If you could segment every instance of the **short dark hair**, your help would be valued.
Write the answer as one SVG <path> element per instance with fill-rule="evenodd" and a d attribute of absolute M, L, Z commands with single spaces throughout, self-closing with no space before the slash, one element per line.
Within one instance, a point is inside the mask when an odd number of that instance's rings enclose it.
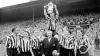
<path fill-rule="evenodd" d="M 17 29 L 15 28 L 13 28 L 12 31 L 13 32 Z"/>

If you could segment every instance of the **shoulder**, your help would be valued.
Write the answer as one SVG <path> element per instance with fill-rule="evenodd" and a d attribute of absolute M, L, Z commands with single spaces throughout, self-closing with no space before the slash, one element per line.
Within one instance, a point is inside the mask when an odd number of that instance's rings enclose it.
<path fill-rule="evenodd" d="M 59 38 L 59 36 L 58 35 L 54 35 L 55 38 Z"/>
<path fill-rule="evenodd" d="M 33 40 L 37 40 L 37 38 L 35 37 L 33 38 L 31 39 Z"/>
<path fill-rule="evenodd" d="M 62 36 L 64 36 L 63 32 L 61 35 Z"/>
<path fill-rule="evenodd" d="M 40 39 L 45 39 L 46 37 L 45 36 L 41 36 Z"/>
<path fill-rule="evenodd" d="M 57 7 L 54 3 L 54 7 L 56 8 Z"/>
<path fill-rule="evenodd" d="M 70 36 L 72 38 L 75 36 Z"/>
<path fill-rule="evenodd" d="M 26 38 L 23 38 L 24 41 L 28 41 L 30 39 Z"/>
<path fill-rule="evenodd" d="M 10 38 L 10 36 L 6 36 L 6 38 Z"/>
<path fill-rule="evenodd" d="M 58 41 L 58 39 L 54 37 L 52 38 L 56 41 Z"/>
<path fill-rule="evenodd" d="M 89 40 L 89 37 L 86 35 L 82 36 L 87 40 Z"/>
<path fill-rule="evenodd" d="M 47 38 L 44 38 L 43 41 L 47 40 Z"/>
<path fill-rule="evenodd" d="M 89 36 L 86 35 L 82 36 L 87 38 Z"/>
<path fill-rule="evenodd" d="M 11 39 L 11 35 L 7 35 L 6 37 L 7 39 Z"/>
<path fill-rule="evenodd" d="M 41 42 L 41 43 L 45 43 L 47 39 L 48 38 L 44 38 Z"/>

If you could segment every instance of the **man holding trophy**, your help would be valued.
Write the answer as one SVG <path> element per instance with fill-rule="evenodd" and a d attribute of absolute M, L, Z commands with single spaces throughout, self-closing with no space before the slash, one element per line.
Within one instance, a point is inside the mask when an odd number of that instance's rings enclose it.
<path fill-rule="evenodd" d="M 57 9 L 57 6 L 50 1 L 47 5 L 44 6 L 44 14 L 46 18 L 48 21 L 48 22 L 47 26 L 49 30 L 51 30 L 55 31 L 56 27 L 56 19 L 58 19 L 59 13 Z"/>

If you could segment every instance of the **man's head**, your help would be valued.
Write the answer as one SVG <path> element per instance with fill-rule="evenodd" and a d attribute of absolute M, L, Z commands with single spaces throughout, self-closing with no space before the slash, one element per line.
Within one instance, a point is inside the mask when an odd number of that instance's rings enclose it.
<path fill-rule="evenodd" d="M 51 0 L 48 4 L 48 6 L 52 6 L 53 4 Z"/>
<path fill-rule="evenodd" d="M 18 32 L 18 28 L 14 28 L 10 31 L 12 31 L 12 33 L 17 34 Z"/>
<path fill-rule="evenodd" d="M 15 32 L 16 28 L 14 28 L 13 27 L 12 32 Z"/>
<path fill-rule="evenodd" d="M 72 34 L 75 38 L 76 34 L 76 31 L 74 31 L 76 30 L 72 31 Z"/>
<path fill-rule="evenodd" d="M 11 30 L 13 35 L 14 35 L 17 40 L 19 40 L 18 34 L 19 32 L 19 28 L 14 28 Z"/>
<path fill-rule="evenodd" d="M 45 34 L 45 30 L 43 29 L 40 30 L 41 33 L 39 34 L 44 35 Z"/>
<path fill-rule="evenodd" d="M 16 32 L 18 30 L 17 26 L 16 28 L 14 28 L 13 27 L 12 32 Z"/>
<path fill-rule="evenodd" d="M 63 29 L 63 33 L 68 34 L 69 34 L 69 31 L 67 27 L 65 26 Z"/>
<path fill-rule="evenodd" d="M 82 36 L 82 31 L 81 30 L 77 30 L 77 36 L 80 37 Z"/>
<path fill-rule="evenodd" d="M 34 34 L 34 37 L 38 38 L 40 35 L 40 31 L 37 29 L 36 29 L 33 34 Z"/>
<path fill-rule="evenodd" d="M 42 33 L 46 31 L 43 29 L 41 29 L 40 32 L 42 32 Z"/>
<path fill-rule="evenodd" d="M 25 31 L 24 30 L 23 35 L 24 37 L 28 38 L 29 36 L 29 32 Z"/>
<path fill-rule="evenodd" d="M 50 30 L 47 31 L 47 36 L 50 37 L 52 37 L 52 31 Z"/>

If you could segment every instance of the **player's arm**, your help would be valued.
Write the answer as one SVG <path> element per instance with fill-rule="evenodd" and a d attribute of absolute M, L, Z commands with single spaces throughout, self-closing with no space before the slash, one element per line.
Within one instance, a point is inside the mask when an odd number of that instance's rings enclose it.
<path fill-rule="evenodd" d="M 56 19 L 58 19 L 59 15 L 59 13 L 57 9 L 57 6 L 55 4 L 54 6 L 56 13 Z"/>
<path fill-rule="evenodd" d="M 30 51 L 32 56 L 34 56 L 34 54 L 32 50 L 32 47 L 30 47 Z"/>
<path fill-rule="evenodd" d="M 5 43 L 6 48 L 7 46 L 7 45 L 9 37 L 8 36 L 6 37 L 7 39 Z"/>
<path fill-rule="evenodd" d="M 17 49 L 19 55 L 20 53 L 19 47 L 20 45 L 20 40 L 17 40 Z"/>
<path fill-rule="evenodd" d="M 44 38 L 43 41 L 40 43 L 42 44 L 41 48 L 41 52 L 42 56 L 45 56 L 44 51 Z"/>
<path fill-rule="evenodd" d="M 47 20 L 49 16 L 48 17 L 46 10 L 47 6 L 45 4 L 44 9 L 44 14 L 46 18 Z"/>
<path fill-rule="evenodd" d="M 8 37 L 6 37 L 7 39 L 5 43 L 5 47 L 7 48 L 8 41 Z M 8 56 L 7 53 L 8 52 L 4 53 Z M 6 51 L 7 51 L 7 50 L 6 49 Z"/>
<path fill-rule="evenodd" d="M 34 54 L 31 46 L 30 48 L 30 52 L 32 56 L 34 56 Z"/>
<path fill-rule="evenodd" d="M 34 56 L 34 54 L 32 48 L 32 44 L 31 39 L 29 44 L 30 48 L 30 52 L 32 56 Z"/>
<path fill-rule="evenodd" d="M 91 46 L 89 39 L 87 39 L 88 44 L 87 42 L 88 46 L 88 47 L 86 51 L 87 52 L 90 50 Z"/>
<path fill-rule="evenodd" d="M 8 38 L 7 39 L 5 43 L 5 46 L 7 46 Z"/>
<path fill-rule="evenodd" d="M 58 52 L 57 55 L 59 56 L 60 54 L 60 49 L 59 42 L 57 38 L 55 38 L 55 44 Z"/>
<path fill-rule="evenodd" d="M 17 48 L 18 54 L 20 54 L 20 52 L 19 47 Z"/>
<path fill-rule="evenodd" d="M 58 41 L 59 41 L 59 43 L 62 47 L 62 35 L 61 35 Z"/>

